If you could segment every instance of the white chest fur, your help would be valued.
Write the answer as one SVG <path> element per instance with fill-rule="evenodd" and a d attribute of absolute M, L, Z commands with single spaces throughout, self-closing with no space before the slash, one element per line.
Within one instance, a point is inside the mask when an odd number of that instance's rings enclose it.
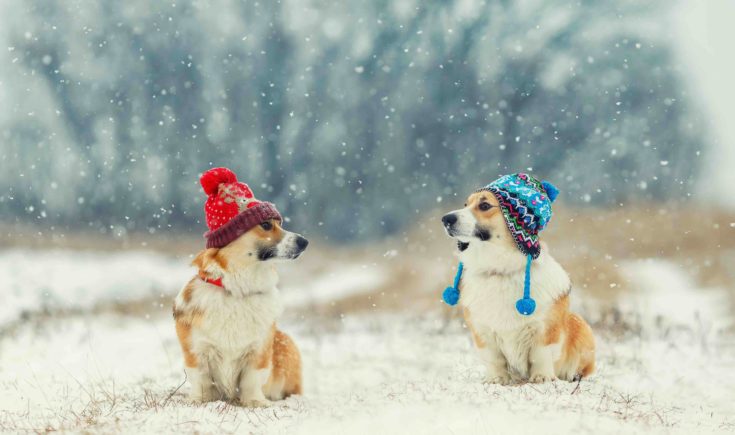
<path fill-rule="evenodd" d="M 518 313 L 515 307 L 516 301 L 521 298 L 523 289 L 523 275 L 490 275 L 483 273 L 473 273 L 467 269 L 460 285 L 461 295 L 460 302 L 462 306 L 468 309 L 473 326 L 479 330 L 490 330 L 494 332 L 517 330 L 531 323 L 538 322 L 551 302 L 532 293 L 532 297 L 536 300 L 537 306 L 536 312 L 530 316 L 524 316 Z"/>
<path fill-rule="evenodd" d="M 245 364 L 246 359 L 264 347 L 266 339 L 270 337 L 270 330 L 282 310 L 277 291 L 243 297 L 218 293 L 219 300 L 210 301 L 211 305 L 200 327 L 192 333 L 192 346 L 194 351 L 207 364 L 210 375 L 219 390 L 229 397 L 235 397 Z M 259 385 L 265 384 L 269 371 L 265 370 L 260 375 Z"/>
<path fill-rule="evenodd" d="M 246 296 L 236 296 L 223 292 L 209 292 L 196 303 L 206 313 L 203 317 L 201 325 L 195 329 L 196 335 L 193 339 L 195 350 L 210 347 L 223 358 L 239 358 L 251 351 L 254 346 L 262 345 L 263 341 L 268 335 L 272 326 L 283 310 L 276 289 L 271 292 Z"/>
<path fill-rule="evenodd" d="M 515 309 L 516 301 L 522 297 L 525 274 L 523 267 L 515 270 L 506 269 L 499 271 L 489 269 L 477 263 L 478 257 L 472 255 L 465 257 L 465 271 L 460 286 L 460 304 L 467 309 L 470 323 L 482 340 L 502 353 L 511 371 L 522 377 L 527 376 L 528 370 L 529 352 L 543 329 L 545 319 L 554 302 L 568 291 L 570 282 L 567 274 L 555 260 L 547 254 L 542 253 L 540 257 L 532 263 L 531 276 L 531 296 L 536 302 L 536 310 L 531 316 L 523 316 Z"/>

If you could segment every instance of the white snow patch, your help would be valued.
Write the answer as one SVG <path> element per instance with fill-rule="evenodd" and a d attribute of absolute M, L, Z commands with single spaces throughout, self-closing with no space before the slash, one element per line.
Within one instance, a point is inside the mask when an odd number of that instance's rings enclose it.
<path fill-rule="evenodd" d="M 15 336 L 0 341 L 0 431 L 56 429 L 78 431 L 140 433 L 184 432 L 293 433 L 341 434 L 346 433 L 646 433 L 708 433 L 731 430 L 735 422 L 731 412 L 731 393 L 735 385 L 735 349 L 713 342 L 708 352 L 697 342 L 671 336 L 671 342 L 598 334 L 598 373 L 579 386 L 561 381 L 540 385 L 495 386 L 482 384 L 483 368 L 472 352 L 468 331 L 462 329 L 458 319 L 446 324 L 438 316 L 374 315 L 347 316 L 344 321 L 300 320 L 297 324 L 283 321 L 283 329 L 293 336 L 303 355 L 306 394 L 277 403 L 269 409 L 248 410 L 220 402 L 194 406 L 185 399 L 186 386 L 167 400 L 183 379 L 182 362 L 171 318 L 146 320 L 116 315 L 103 315 L 53 320 L 46 325 L 22 327 Z"/>
<path fill-rule="evenodd" d="M 387 275 L 384 269 L 378 266 L 362 265 L 344 265 L 322 276 L 317 277 L 310 282 L 306 282 L 296 287 L 284 287 L 282 294 L 285 305 L 291 307 L 326 303 L 362 294 L 370 293 L 386 283 Z"/>
<path fill-rule="evenodd" d="M 0 432 L 56 430 L 137 433 L 199 432 L 365 434 L 384 433 L 713 433 L 735 429 L 731 396 L 735 386 L 735 352 L 731 335 L 712 331 L 706 334 L 691 333 L 705 318 L 716 322 L 727 317 L 719 289 L 698 289 L 685 270 L 663 259 L 622 263 L 622 268 L 636 290 L 621 298 L 622 309 L 643 319 L 641 334 L 597 332 L 597 373 L 578 387 L 567 382 L 503 387 L 482 384 L 484 368 L 473 353 L 468 332 L 459 318 L 447 319 L 437 312 L 419 316 L 407 312 L 391 315 L 375 312 L 336 319 L 315 318 L 287 309 L 279 325 L 294 338 L 303 356 L 305 393 L 264 409 L 250 410 L 220 402 L 198 405 L 190 404 L 185 397 L 186 386 L 172 395 L 184 378 L 182 357 L 168 308 L 152 309 L 153 319 L 94 311 L 24 323 L 0 337 Z M 165 291 L 164 303 L 193 274 L 185 260 L 144 252 L 116 253 L 12 250 L 0 252 L 0 270 L 4 273 L 2 319 L 17 319 L 22 310 L 35 310 L 40 306 L 90 308 L 101 302 L 156 296 Z M 323 274 L 305 276 L 302 283 L 288 287 L 284 295 L 288 306 L 322 303 L 372 291 L 387 283 L 388 271 L 377 265 L 337 264 Z M 655 318 L 661 317 L 682 327 L 668 328 Z"/>
<path fill-rule="evenodd" d="M 16 320 L 25 312 L 37 312 L 49 309 L 89 309 L 100 303 L 131 301 L 174 293 L 187 282 L 192 273 L 187 261 L 150 252 L 135 251 L 115 252 L 96 252 L 92 251 L 11 249 L 0 252 L 0 274 L 3 278 L 0 285 L 3 302 L 0 306 L 0 326 Z"/>
<path fill-rule="evenodd" d="M 723 327 L 729 320 L 727 293 L 721 288 L 698 288 L 683 267 L 677 265 L 667 260 L 657 259 L 644 259 L 644 260 L 622 262 L 622 272 L 635 291 L 630 297 L 621 298 L 621 304 L 626 311 L 639 313 L 641 318 L 649 322 L 649 326 L 658 319 L 665 319 L 676 324 L 685 325 L 706 324 L 714 328 Z"/>

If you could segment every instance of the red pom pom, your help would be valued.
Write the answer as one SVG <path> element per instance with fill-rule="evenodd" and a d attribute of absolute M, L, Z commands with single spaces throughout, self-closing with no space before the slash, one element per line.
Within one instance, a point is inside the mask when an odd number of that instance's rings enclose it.
<path fill-rule="evenodd" d="M 204 190 L 207 195 L 212 195 L 218 193 L 219 185 L 223 183 L 233 183 L 237 181 L 236 175 L 228 168 L 220 167 L 218 168 L 214 168 L 204 172 L 200 178 L 200 182 Z"/>

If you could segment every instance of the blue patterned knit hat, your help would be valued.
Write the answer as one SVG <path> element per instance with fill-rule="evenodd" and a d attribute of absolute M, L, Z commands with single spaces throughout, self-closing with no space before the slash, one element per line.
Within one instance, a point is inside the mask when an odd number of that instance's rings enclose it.
<path fill-rule="evenodd" d="M 530 277 L 532 260 L 538 257 L 540 253 L 540 246 L 538 233 L 545 228 L 552 216 L 551 204 L 556 198 L 559 192 L 554 185 L 546 181 L 542 182 L 531 176 L 523 173 L 518 173 L 501 177 L 480 190 L 487 190 L 494 194 L 498 201 L 507 226 L 515 241 L 517 246 L 527 256 L 524 284 L 523 298 L 516 301 L 516 310 L 523 315 L 531 315 L 535 311 L 536 303 L 530 296 Z"/>
<path fill-rule="evenodd" d="M 508 227 L 519 249 L 526 255 L 530 255 L 535 259 L 540 255 L 540 248 L 538 233 L 545 228 L 552 216 L 551 204 L 558 195 L 558 189 L 549 182 L 540 182 L 535 178 L 524 173 L 518 173 L 501 177 L 479 190 L 487 190 L 494 194 L 498 201 Z"/>

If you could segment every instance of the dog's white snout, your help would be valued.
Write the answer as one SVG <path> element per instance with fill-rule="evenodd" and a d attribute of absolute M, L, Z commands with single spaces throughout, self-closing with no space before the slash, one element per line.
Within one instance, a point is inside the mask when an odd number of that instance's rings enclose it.
<path fill-rule="evenodd" d="M 277 246 L 277 256 L 280 258 L 292 259 L 297 257 L 305 250 L 309 243 L 308 240 L 299 234 L 290 232 L 286 232 L 285 236 Z"/>
<path fill-rule="evenodd" d="M 471 211 L 465 208 L 465 209 L 456 210 L 446 214 L 442 219 L 445 229 L 450 237 L 464 238 L 465 237 L 471 237 L 475 228 L 476 220 Z"/>

